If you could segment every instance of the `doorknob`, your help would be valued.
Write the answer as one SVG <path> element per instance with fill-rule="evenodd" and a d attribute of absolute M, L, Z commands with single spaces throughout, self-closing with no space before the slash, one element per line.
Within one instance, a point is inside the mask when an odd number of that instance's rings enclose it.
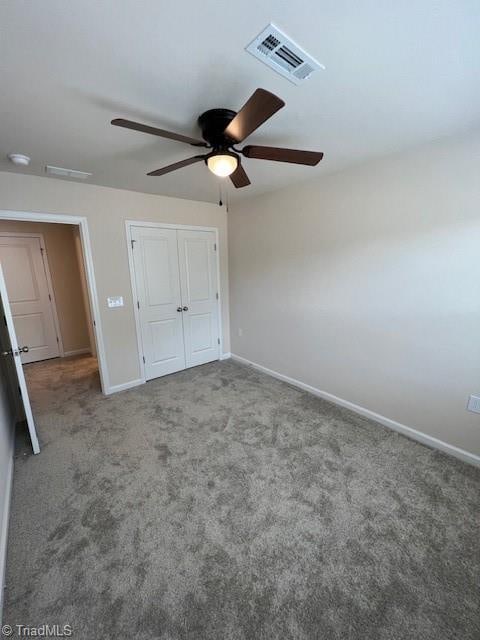
<path fill-rule="evenodd" d="M 177 307 L 177 312 L 182 312 L 182 307 L 178 306 L 180 307 Z"/>
<path fill-rule="evenodd" d="M 184 306 L 183 309 L 183 311 L 188 311 L 188 306 Z"/>
<path fill-rule="evenodd" d="M 22 353 L 27 353 L 29 352 L 29 348 L 28 346 L 24 346 L 14 350 L 10 349 L 6 351 L 1 352 L 2 357 L 3 356 L 14 355 L 16 356 L 21 354 Z"/>

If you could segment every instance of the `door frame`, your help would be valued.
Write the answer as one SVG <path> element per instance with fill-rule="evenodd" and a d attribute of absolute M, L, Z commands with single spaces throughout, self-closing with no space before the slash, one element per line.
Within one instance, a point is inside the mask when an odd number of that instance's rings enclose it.
<path fill-rule="evenodd" d="M 40 232 L 6 232 L 0 231 L 0 237 L 26 237 L 39 238 L 42 251 L 42 260 L 45 272 L 48 292 L 50 297 L 50 302 L 53 314 L 53 319 L 56 333 L 58 340 L 58 344 L 60 357 L 65 357 L 63 342 L 57 310 L 56 300 L 51 277 L 51 273 L 48 260 L 48 254 L 43 234 Z"/>
<path fill-rule="evenodd" d="M 216 255 L 216 267 L 218 294 L 217 306 L 218 312 L 218 326 L 220 343 L 219 346 L 219 361 L 222 357 L 223 351 L 223 332 L 221 308 L 221 299 L 220 262 L 219 257 L 220 253 L 219 236 L 219 231 L 218 227 L 199 226 L 154 222 L 131 220 L 125 220 L 127 250 L 131 285 L 133 300 L 134 313 L 137 341 L 138 359 L 141 377 L 141 384 L 146 384 L 146 377 L 145 364 L 143 360 L 143 347 L 141 333 L 141 328 L 140 315 L 137 303 L 138 297 L 135 277 L 134 262 L 132 248 L 131 228 L 136 227 L 159 228 L 192 231 L 206 231 L 215 233 Z"/>
<path fill-rule="evenodd" d="M 0 210 L 0 220 L 62 224 L 76 225 L 79 229 L 83 254 L 87 286 L 91 308 L 93 324 L 93 330 L 96 342 L 101 388 L 104 395 L 111 393 L 107 363 L 106 359 L 103 335 L 99 306 L 98 297 L 87 218 L 83 216 L 76 216 L 72 215 L 8 210 Z"/>

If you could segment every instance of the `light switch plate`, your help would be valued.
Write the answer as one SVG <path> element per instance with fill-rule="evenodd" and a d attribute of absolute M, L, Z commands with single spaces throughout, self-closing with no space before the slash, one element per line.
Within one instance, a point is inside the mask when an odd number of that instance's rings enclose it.
<path fill-rule="evenodd" d="M 109 308 L 113 308 L 122 307 L 124 306 L 123 296 L 114 296 L 112 297 L 108 297 L 107 300 L 107 304 Z"/>

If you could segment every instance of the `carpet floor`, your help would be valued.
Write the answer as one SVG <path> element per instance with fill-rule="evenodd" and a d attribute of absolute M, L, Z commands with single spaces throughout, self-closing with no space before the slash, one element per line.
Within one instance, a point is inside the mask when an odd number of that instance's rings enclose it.
<path fill-rule="evenodd" d="M 21 437 L 17 450 L 9 543 L 4 624 L 72 626 L 74 639 L 199 640 L 480 640 L 480 470 L 407 439 L 368 420 L 230 360 L 191 369 L 106 398 L 101 396 L 95 360 L 84 357 L 33 364 L 26 368 L 42 449 L 40 456 L 32 456 Z"/>

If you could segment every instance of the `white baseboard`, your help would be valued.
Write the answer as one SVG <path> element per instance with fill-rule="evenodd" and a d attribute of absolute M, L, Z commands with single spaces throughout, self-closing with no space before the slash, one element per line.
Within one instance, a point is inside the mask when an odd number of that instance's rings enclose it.
<path fill-rule="evenodd" d="M 74 350 L 64 352 L 64 357 L 74 356 L 79 355 L 87 354 L 91 354 L 91 349 L 89 348 L 84 348 L 80 349 Z"/>
<path fill-rule="evenodd" d="M 277 379 L 281 380 L 321 398 L 348 409 L 360 415 L 366 417 L 421 443 L 433 448 L 440 450 L 474 466 L 480 466 L 480 456 L 459 448 L 412 428 L 358 405 L 316 388 L 300 381 L 292 378 L 232 353 L 231 358 L 241 363 L 252 367 Z"/>
<path fill-rule="evenodd" d="M 9 521 L 11 500 L 13 480 L 13 469 L 14 465 L 13 454 L 10 458 L 9 467 L 7 471 L 7 480 L 5 489 L 4 506 L 0 529 L 0 627 L 1 629 L 2 620 L 4 597 L 5 589 L 4 589 L 6 574 L 7 546 Z"/>
<path fill-rule="evenodd" d="M 219 359 L 222 360 L 230 359 L 232 356 L 232 354 L 230 353 L 222 353 Z"/>
<path fill-rule="evenodd" d="M 105 392 L 105 395 L 109 395 L 123 391 L 132 388 L 139 386 L 146 382 L 142 379 L 136 379 L 128 382 L 117 385 L 110 386 Z"/>

